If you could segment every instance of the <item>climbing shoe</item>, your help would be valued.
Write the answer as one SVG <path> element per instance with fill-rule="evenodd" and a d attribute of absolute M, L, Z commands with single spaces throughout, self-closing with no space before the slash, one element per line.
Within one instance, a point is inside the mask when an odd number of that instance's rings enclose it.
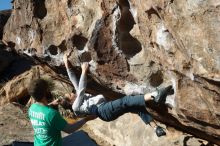
<path fill-rule="evenodd" d="M 166 133 L 162 127 L 158 126 L 157 126 L 155 130 L 157 136 L 160 137 L 166 135 Z"/>
<path fill-rule="evenodd" d="M 154 102 L 158 104 L 160 104 L 164 102 L 165 103 L 167 95 L 169 95 L 172 89 L 172 85 L 169 85 L 169 86 L 162 88 L 158 88 L 156 89 L 157 93 L 158 94 L 154 97 L 152 98 L 154 98 Z"/>

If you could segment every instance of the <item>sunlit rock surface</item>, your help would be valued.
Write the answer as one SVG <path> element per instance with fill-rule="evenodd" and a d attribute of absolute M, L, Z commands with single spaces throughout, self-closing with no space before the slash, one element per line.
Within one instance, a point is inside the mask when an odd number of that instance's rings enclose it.
<path fill-rule="evenodd" d="M 79 66 L 81 61 L 90 61 L 90 76 L 96 81 L 111 91 L 122 94 L 139 94 L 151 91 L 160 86 L 164 86 L 171 83 L 174 86 L 175 94 L 167 98 L 167 103 L 173 107 L 172 109 L 160 108 L 152 106 L 149 112 L 159 120 L 166 124 L 171 125 L 201 138 L 220 144 L 220 66 L 220 2 L 213 0 L 144 0 L 111 0 L 107 1 L 101 0 L 44 0 L 40 1 L 22 0 L 15 0 L 12 13 L 4 29 L 3 40 L 11 47 L 18 51 L 17 52 L 24 53 L 30 56 L 37 56 L 46 61 L 52 66 L 57 67 L 62 66 L 62 59 L 63 53 L 67 50 L 72 50 L 71 61 L 74 66 Z"/>
<path fill-rule="evenodd" d="M 29 142 L 33 141 L 33 131 L 30 123 L 27 117 L 24 113 L 19 107 L 14 105 L 10 103 L 10 104 L 1 105 L 0 110 L 0 114 L 1 118 L 0 119 L 0 128 L 1 134 L 0 141 L 0 145 L 8 145 L 12 143 L 14 141 L 24 141 Z"/>

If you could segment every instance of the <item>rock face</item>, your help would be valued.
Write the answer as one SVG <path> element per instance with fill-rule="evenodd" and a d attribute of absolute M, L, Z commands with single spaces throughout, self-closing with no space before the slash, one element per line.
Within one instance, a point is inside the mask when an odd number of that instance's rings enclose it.
<path fill-rule="evenodd" d="M 171 84 L 174 86 L 175 94 L 168 99 L 167 104 L 173 105 L 173 109 L 160 108 L 152 106 L 149 112 L 159 120 L 165 123 L 179 128 L 204 139 L 220 144 L 220 66 L 220 20 L 220 2 L 213 0 L 143 0 L 108 0 L 42 0 L 14 0 L 14 8 L 4 30 L 3 40 L 18 51 L 32 56 L 36 55 L 44 59 L 53 66 L 60 66 L 63 53 L 68 49 L 72 50 L 71 61 L 74 66 L 78 66 L 80 61 L 90 61 L 91 65 L 90 72 L 92 77 L 99 83 L 113 91 L 122 94 L 138 94 L 154 90 L 155 87 Z"/>
<path fill-rule="evenodd" d="M 12 104 L 7 104 L 5 105 L 0 107 L 0 117 L 1 115 L 0 122 L 0 128 L 1 134 L 0 141 L 0 145 L 7 145 L 17 140 L 18 141 L 33 141 L 33 137 L 34 133 L 33 132 L 32 127 L 27 117 L 22 110 L 18 107 Z"/>
<path fill-rule="evenodd" d="M 4 26 L 6 23 L 11 14 L 11 10 L 2 10 L 4 11 L 0 11 L 0 41 L 2 38 L 3 34 L 3 30 Z"/>
<path fill-rule="evenodd" d="M 113 145 L 118 146 L 148 146 L 146 145 L 153 146 L 194 146 L 209 145 L 208 142 L 194 137 L 185 133 L 180 132 L 170 127 L 166 127 L 165 125 L 160 125 L 163 127 L 167 129 L 167 136 L 158 138 L 155 133 L 154 128 L 148 125 L 145 125 L 143 121 L 136 115 L 128 114 L 122 116 L 113 122 L 104 122 L 99 119 L 92 121 L 87 124 L 94 133 L 104 139 L 113 146 Z"/>
<path fill-rule="evenodd" d="M 53 82 L 54 85 L 52 93 L 55 92 L 56 92 L 56 96 L 57 95 L 63 96 L 64 94 L 69 92 L 72 91 L 70 84 L 67 80 L 56 75 L 56 73 L 50 68 L 45 65 L 35 65 L 37 66 L 33 66 L 30 70 L 23 73 L 14 78 L 10 81 L 5 84 L 0 90 L 0 105 L 3 105 L 10 102 L 17 102 L 23 105 L 26 105 L 28 102 L 30 98 L 30 96 L 28 93 L 28 88 L 31 84 L 31 81 L 35 80 L 33 79 L 42 78 L 46 79 L 49 81 Z"/>

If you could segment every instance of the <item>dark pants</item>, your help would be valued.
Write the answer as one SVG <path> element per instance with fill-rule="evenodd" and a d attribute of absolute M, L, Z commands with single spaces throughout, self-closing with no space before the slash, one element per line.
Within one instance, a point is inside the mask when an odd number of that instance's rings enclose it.
<path fill-rule="evenodd" d="M 152 118 L 147 111 L 146 108 L 144 97 L 143 95 L 139 95 L 135 96 L 125 96 L 122 98 L 112 101 L 107 102 L 102 104 L 98 107 L 97 108 L 97 114 L 99 117 L 101 119 L 105 121 L 112 121 L 116 119 L 122 115 L 126 113 L 134 113 L 139 115 L 143 121 L 147 124 L 152 121 Z"/>

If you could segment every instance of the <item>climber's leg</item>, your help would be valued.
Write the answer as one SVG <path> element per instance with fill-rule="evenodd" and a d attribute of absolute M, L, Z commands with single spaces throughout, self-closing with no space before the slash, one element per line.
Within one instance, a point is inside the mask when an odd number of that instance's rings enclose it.
<path fill-rule="evenodd" d="M 135 109 L 141 107 L 146 107 L 145 102 L 147 101 L 154 100 L 154 102 L 160 104 L 166 97 L 172 88 L 172 86 L 168 86 L 168 87 L 158 89 L 155 91 L 151 93 L 148 93 L 144 95 L 129 96 L 125 96 L 122 98 L 112 101 L 105 103 L 99 106 L 97 111 L 101 119 L 102 119 L 105 121 L 110 121 L 114 120 L 125 113 L 130 112 L 131 112 Z"/>
<path fill-rule="evenodd" d="M 159 94 L 153 93 L 153 94 L 147 94 L 143 95 L 131 96 L 125 96 L 122 98 L 112 101 L 105 103 L 104 103 L 98 107 L 97 108 L 97 114 L 99 117 L 101 119 L 105 121 L 112 121 L 116 119 L 122 115 L 129 112 L 138 114 L 145 123 L 146 124 L 154 125 L 152 126 L 154 127 L 158 137 L 161 136 L 166 135 L 166 132 L 159 126 L 155 125 L 155 124 L 152 118 L 146 110 L 145 107 L 146 107 L 145 102 L 146 101 L 148 101 L 154 99 L 154 96 L 152 95 L 155 94 L 155 96 L 159 96 Z"/>
<path fill-rule="evenodd" d="M 124 114 L 124 113 L 131 112 L 136 108 L 140 107 L 144 107 L 146 106 L 145 103 L 144 95 L 138 95 L 136 96 L 125 96 L 122 98 L 116 100 L 101 104 L 98 108 L 97 111 L 100 118 L 105 121 L 111 121 L 116 119 L 120 116 Z"/>

